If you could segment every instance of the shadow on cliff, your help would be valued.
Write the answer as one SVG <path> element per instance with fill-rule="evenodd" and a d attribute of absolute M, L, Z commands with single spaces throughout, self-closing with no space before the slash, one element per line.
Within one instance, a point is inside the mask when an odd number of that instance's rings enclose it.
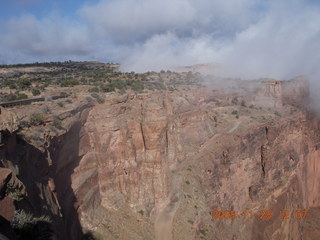
<path fill-rule="evenodd" d="M 72 125 L 68 132 L 51 140 L 49 148 L 48 148 L 52 164 L 49 171 L 49 176 L 54 180 L 55 188 L 58 200 L 61 205 L 61 212 L 63 215 L 64 224 L 67 232 L 68 239 L 72 240 L 79 239 L 86 239 L 83 234 L 77 210 L 78 206 L 75 194 L 72 188 L 72 181 L 71 176 L 75 169 L 79 164 L 81 157 L 79 154 L 80 133 L 82 126 L 81 121 L 78 121 Z"/>
<path fill-rule="evenodd" d="M 50 192 L 48 186 L 48 177 L 49 165 L 47 159 L 47 153 L 41 151 L 23 139 L 23 137 L 16 134 L 17 133 L 2 132 L 3 147 L 0 149 L 2 166 L 11 169 L 14 174 L 14 176 L 11 182 L 15 183 L 16 187 L 20 186 L 21 182 L 23 184 L 23 188 L 16 188 L 16 191 L 23 192 L 24 198 L 14 201 L 15 209 L 20 210 L 33 217 L 48 216 L 51 220 L 50 228 L 51 228 L 58 239 L 63 239 L 66 235 L 66 231 L 64 228 L 63 220 L 59 213 L 58 208 L 54 199 L 53 193 Z M 18 239 L 31 239 L 20 232 L 21 237 Z M 37 227 L 41 225 L 34 225 Z"/>
<path fill-rule="evenodd" d="M 77 211 L 76 200 L 71 184 L 71 175 L 79 163 L 81 157 L 78 156 L 80 139 L 79 134 L 82 125 L 80 121 L 74 124 L 68 132 L 61 136 L 52 139 L 50 145 L 47 150 L 43 152 L 24 140 L 21 136 L 7 132 L 3 135 L 4 146 L 0 149 L 2 166 L 13 169 L 19 179 L 24 185 L 27 193 L 27 197 L 21 201 L 15 201 L 15 209 L 21 209 L 35 216 L 49 216 L 52 221 L 52 227 L 57 239 L 95 239 L 89 235 L 85 235 L 82 230 Z M 49 179 L 54 179 L 55 187 L 50 186 L 48 183 Z"/>

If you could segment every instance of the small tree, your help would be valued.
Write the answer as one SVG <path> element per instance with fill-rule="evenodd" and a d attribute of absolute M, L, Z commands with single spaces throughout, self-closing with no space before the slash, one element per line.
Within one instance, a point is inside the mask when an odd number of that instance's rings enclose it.
<path fill-rule="evenodd" d="M 11 222 L 11 226 L 18 237 L 18 239 L 39 239 L 37 240 L 44 239 L 55 239 L 54 236 L 54 232 L 52 226 L 52 221 L 50 217 L 46 216 L 35 217 L 35 216 L 29 213 L 27 213 L 23 210 L 19 210 L 15 211 L 14 216 Z"/>
<path fill-rule="evenodd" d="M 39 89 L 35 88 L 31 90 L 33 91 L 32 92 L 33 96 L 37 96 L 41 94 L 41 91 Z"/>

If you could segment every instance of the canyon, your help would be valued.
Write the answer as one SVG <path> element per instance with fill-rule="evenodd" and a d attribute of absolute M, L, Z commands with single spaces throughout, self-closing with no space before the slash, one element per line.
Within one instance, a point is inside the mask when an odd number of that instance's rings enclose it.
<path fill-rule="evenodd" d="M 262 79 L 249 81 L 230 79 L 207 79 L 202 85 L 182 86 L 175 90 L 160 90 L 138 93 L 107 93 L 103 104 L 99 104 L 82 97 L 56 115 L 62 123 L 62 128 L 54 133 L 49 127 L 49 120 L 43 124 L 25 128 L 19 125 L 24 107 L 18 105 L 14 110 L 1 108 L 0 121 L 1 136 L 0 157 L 0 233 L 11 239 L 19 239 L 9 225 L 18 209 L 39 217 L 43 215 L 50 217 L 51 239 L 119 239 L 124 240 L 227 239 L 238 240 L 253 239 L 302 239 L 307 240 L 320 239 L 320 166 L 319 162 L 320 152 L 319 117 L 310 106 L 309 82 L 303 76 L 287 81 L 279 81 L 272 79 Z M 307 210 L 305 219 L 294 218 L 280 219 L 280 210 L 293 212 Z M 258 212 L 262 210 L 272 212 L 273 216 L 267 220 L 256 216 L 246 218 L 239 214 L 245 212 Z M 238 217 L 234 219 L 214 218 L 213 211 L 235 211 Z M 32 132 L 39 132 L 43 141 L 41 146 L 26 136 Z M 38 108 L 47 103 L 38 103 L 28 108 Z M 3 194 L 9 189 L 17 194 Z"/>

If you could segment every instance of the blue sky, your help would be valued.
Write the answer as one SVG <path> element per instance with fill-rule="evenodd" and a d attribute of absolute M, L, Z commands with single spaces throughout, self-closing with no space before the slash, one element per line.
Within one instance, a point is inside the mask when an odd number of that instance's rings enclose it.
<path fill-rule="evenodd" d="M 91 60 L 120 62 L 125 70 L 144 71 L 165 69 L 174 66 L 180 66 L 211 62 L 220 62 L 225 68 L 224 73 L 251 78 L 264 76 L 282 78 L 286 78 L 299 74 L 318 75 L 320 31 L 320 9 L 318 0 L 230 0 L 226 1 L 216 0 L 98 0 L 91 1 L 86 0 L 0 0 L 0 63 L 11 63 L 76 60 Z"/>
<path fill-rule="evenodd" d="M 18 17 L 22 15 L 28 14 L 32 14 L 38 18 L 42 18 L 54 11 L 58 12 L 63 15 L 72 17 L 76 17 L 76 11 L 82 6 L 86 4 L 93 4 L 97 2 L 93 0 L 87 1 L 89 0 L 64 0 L 66 1 L 60 0 L 0 0 L 0 19 L 7 19 L 13 17 Z"/>

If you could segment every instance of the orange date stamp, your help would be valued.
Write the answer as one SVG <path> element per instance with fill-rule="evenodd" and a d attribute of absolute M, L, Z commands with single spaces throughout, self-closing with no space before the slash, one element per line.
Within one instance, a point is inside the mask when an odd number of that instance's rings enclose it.
<path fill-rule="evenodd" d="M 275 217 L 281 219 L 279 220 L 294 219 L 305 219 L 307 215 L 307 210 L 295 210 L 291 211 L 287 210 L 283 210 L 274 212 L 270 210 L 266 210 L 246 211 L 239 211 L 219 210 L 212 210 L 214 211 L 210 211 L 211 218 L 212 220 L 225 219 L 252 219 L 269 220 Z"/>

